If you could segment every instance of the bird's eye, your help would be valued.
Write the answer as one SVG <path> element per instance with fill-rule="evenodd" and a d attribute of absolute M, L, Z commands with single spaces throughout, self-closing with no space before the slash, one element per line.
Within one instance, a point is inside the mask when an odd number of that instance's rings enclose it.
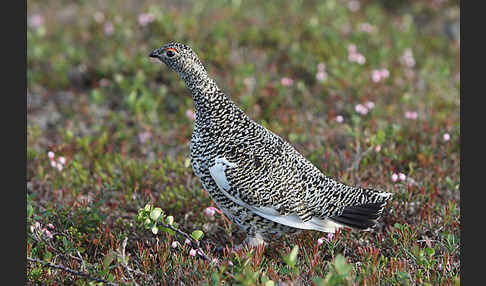
<path fill-rule="evenodd" d="M 174 50 L 172 49 L 167 49 L 166 52 L 166 56 L 169 58 L 171 58 L 175 56 L 176 54 Z"/>

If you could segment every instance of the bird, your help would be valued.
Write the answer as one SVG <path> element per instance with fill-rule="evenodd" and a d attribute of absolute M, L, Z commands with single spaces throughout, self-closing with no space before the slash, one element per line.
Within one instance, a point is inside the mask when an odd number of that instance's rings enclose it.
<path fill-rule="evenodd" d="M 330 233 L 344 227 L 360 230 L 369 231 L 375 226 L 392 194 L 373 189 L 346 185 L 326 175 L 283 138 L 253 120 L 228 96 L 224 93 L 210 76 L 195 52 L 186 44 L 175 42 L 169 42 L 149 53 L 149 57 L 168 66 L 172 70 L 183 80 L 193 99 L 195 117 L 189 153 L 192 170 L 217 206 L 231 221 L 246 232 L 246 237 L 239 247 L 247 246 L 254 247 L 268 244 L 273 238 L 298 233 L 304 230 L 312 230 Z"/>

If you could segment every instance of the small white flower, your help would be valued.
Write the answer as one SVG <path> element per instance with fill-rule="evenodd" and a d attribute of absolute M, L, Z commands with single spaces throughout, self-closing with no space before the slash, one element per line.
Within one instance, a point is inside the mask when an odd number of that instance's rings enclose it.
<path fill-rule="evenodd" d="M 66 161 L 65 157 L 62 157 L 62 156 L 58 158 L 58 162 L 62 164 L 63 166 L 66 162 Z"/>
<path fill-rule="evenodd" d="M 195 256 L 196 254 L 196 250 L 192 249 L 191 249 L 189 253 L 190 256 Z"/>
<path fill-rule="evenodd" d="M 54 152 L 50 151 L 48 153 L 48 157 L 49 159 L 53 159 L 55 156 Z"/>

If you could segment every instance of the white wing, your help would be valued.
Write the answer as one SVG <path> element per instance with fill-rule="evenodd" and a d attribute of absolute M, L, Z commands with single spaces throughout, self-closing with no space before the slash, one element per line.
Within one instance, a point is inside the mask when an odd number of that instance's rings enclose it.
<path fill-rule="evenodd" d="M 309 221 L 303 222 L 297 214 L 293 213 L 289 215 L 282 215 L 272 207 L 255 207 L 248 204 L 241 200 L 241 199 L 231 195 L 228 192 L 231 187 L 226 177 L 225 171 L 227 167 L 237 167 L 237 165 L 229 162 L 226 158 L 215 158 L 215 165 L 209 168 L 210 173 L 216 184 L 224 195 L 235 203 L 252 211 L 258 215 L 275 222 L 288 226 L 301 229 L 312 230 L 316 230 L 324 232 L 333 232 L 343 226 L 328 219 L 322 219 L 314 217 Z"/>

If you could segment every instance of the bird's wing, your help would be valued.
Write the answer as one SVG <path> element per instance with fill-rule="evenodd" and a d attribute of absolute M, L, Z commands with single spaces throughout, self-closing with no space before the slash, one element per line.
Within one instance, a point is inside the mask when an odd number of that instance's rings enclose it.
<path fill-rule="evenodd" d="M 287 226 L 303 229 L 311 229 L 328 232 L 332 232 L 341 225 L 327 219 L 314 216 L 306 205 L 307 188 L 309 187 L 303 180 L 299 168 L 299 158 L 294 158 L 295 154 L 287 152 L 293 152 L 282 139 L 278 138 L 277 144 L 261 144 L 254 142 L 246 145 L 237 152 L 215 158 L 214 164 L 209 169 L 212 177 L 222 193 L 236 204 L 240 205 L 265 218 Z"/>

